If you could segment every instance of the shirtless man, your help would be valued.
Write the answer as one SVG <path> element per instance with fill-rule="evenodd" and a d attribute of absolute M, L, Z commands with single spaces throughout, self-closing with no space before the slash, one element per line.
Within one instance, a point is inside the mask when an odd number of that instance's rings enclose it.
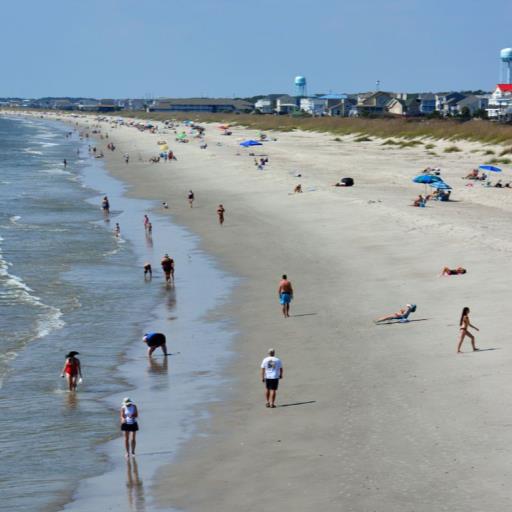
<path fill-rule="evenodd" d="M 188 194 L 188 201 L 191 209 L 193 207 L 193 203 L 195 198 L 192 190 L 190 190 Z"/>
<path fill-rule="evenodd" d="M 219 221 L 219 224 L 222 226 L 224 222 L 224 219 L 225 209 L 221 203 L 217 209 L 217 213 Z"/>
<path fill-rule="evenodd" d="M 285 318 L 290 317 L 289 312 L 291 300 L 293 299 L 293 290 L 291 282 L 287 278 L 287 274 L 283 275 L 278 288 L 278 294 L 280 303 L 282 306 L 282 311 Z"/>
<path fill-rule="evenodd" d="M 168 283 L 174 280 L 174 259 L 170 258 L 168 254 L 165 254 L 161 261 L 161 265 L 165 275 L 166 281 Z"/>

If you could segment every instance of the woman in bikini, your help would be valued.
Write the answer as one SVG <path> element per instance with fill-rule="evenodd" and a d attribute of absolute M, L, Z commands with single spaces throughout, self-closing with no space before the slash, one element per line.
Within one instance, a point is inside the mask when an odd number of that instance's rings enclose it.
<path fill-rule="evenodd" d="M 460 330 L 459 328 L 460 336 L 459 341 L 457 349 L 457 353 L 462 353 L 460 349 L 464 340 L 466 336 L 470 338 L 473 350 L 474 352 L 479 350 L 475 345 L 475 337 L 469 330 L 470 327 L 478 331 L 480 330 L 477 327 L 471 324 L 469 317 L 470 310 L 469 307 L 464 307 L 461 314 L 460 323 Z"/>
<path fill-rule="evenodd" d="M 80 353 L 73 351 L 66 354 L 66 360 L 61 372 L 61 377 L 66 377 L 68 385 L 69 391 L 75 391 L 77 387 L 78 378 L 82 378 L 80 361 L 75 356 Z"/>

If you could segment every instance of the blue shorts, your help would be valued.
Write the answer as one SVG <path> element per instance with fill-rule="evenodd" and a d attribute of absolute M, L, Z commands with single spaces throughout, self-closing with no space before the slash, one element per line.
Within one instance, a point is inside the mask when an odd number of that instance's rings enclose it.
<path fill-rule="evenodd" d="M 280 303 L 281 305 L 285 305 L 290 304 L 291 300 L 291 294 L 287 293 L 281 293 L 280 296 Z"/>

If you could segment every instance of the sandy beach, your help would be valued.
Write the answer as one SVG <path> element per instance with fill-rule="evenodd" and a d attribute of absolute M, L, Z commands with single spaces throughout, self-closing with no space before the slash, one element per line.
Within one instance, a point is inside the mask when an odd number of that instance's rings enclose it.
<path fill-rule="evenodd" d="M 213 404 L 196 406 L 211 413 L 196 426 L 200 435 L 185 443 L 175 463 L 160 468 L 151 492 L 159 507 L 189 511 L 324 510 L 406 512 L 506 510 L 510 505 L 508 447 L 512 439 L 508 396 L 512 390 L 506 322 L 511 243 L 509 235 L 512 191 L 469 184 L 460 178 L 484 161 L 481 144 L 458 141 L 459 153 L 443 153 L 453 142 L 432 141 L 438 156 L 429 155 L 423 146 L 400 149 L 383 145 L 381 140 L 355 143 L 353 135 L 334 140 L 331 135 L 300 132 L 268 134 L 276 140 L 248 150 L 239 147 L 240 140 L 257 137 L 257 131 L 234 127 L 232 137 L 223 136 L 215 125 L 207 125 L 205 151 L 194 138 L 187 144 L 175 143 L 173 131 L 162 129 L 156 135 L 100 121 L 101 129 L 118 148 L 113 153 L 105 149 L 107 141 L 98 141 L 109 173 L 129 184 L 129 195 L 170 204 L 165 214 L 200 237 L 200 247 L 241 280 L 226 305 L 214 311 L 214 318 L 230 320 L 236 327 L 231 357 L 221 374 L 226 383 Z M 441 167 L 443 178 L 453 187 L 452 202 L 428 202 L 426 208 L 411 208 L 412 200 L 425 189 L 410 180 L 427 166 Z M 276 409 L 266 409 L 258 367 L 268 348 L 274 346 L 285 367 Z M 470 306 L 480 352 L 473 353 L 467 340 L 461 355 L 456 354 L 459 315 L 463 306 Z M 290 319 L 283 319 L 277 299 L 277 284 L 282 273 L 287 273 L 296 290 Z M 419 306 L 407 324 L 374 325 L 373 318 L 398 310 L 408 302 Z M 178 161 L 150 164 L 148 159 L 158 154 L 157 141 L 166 138 Z M 443 266 L 468 268 L 465 276 L 438 277 Z M 268 156 L 269 164 L 259 172 L 249 152 Z M 342 175 L 355 178 L 354 188 L 331 187 Z M 219 227 L 215 211 L 220 202 L 226 209 L 226 223 Z M 186 198 L 190 188 L 196 193 L 194 208 L 189 208 Z M 291 194 L 296 184 L 301 183 L 304 194 Z M 97 122 L 80 117 L 79 124 L 91 126 Z M 124 164 L 122 154 L 130 153 L 130 164 Z M 510 171 L 504 170 L 502 181 L 511 179 Z"/>

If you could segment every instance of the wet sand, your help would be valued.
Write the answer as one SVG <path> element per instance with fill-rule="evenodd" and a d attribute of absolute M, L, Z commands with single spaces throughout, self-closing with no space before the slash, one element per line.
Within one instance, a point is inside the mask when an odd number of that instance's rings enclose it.
<path fill-rule="evenodd" d="M 201 435 L 188 442 L 176 462 L 161 470 L 152 491 L 157 505 L 191 511 L 310 510 L 314 509 L 355 511 L 505 510 L 510 503 L 508 447 L 512 439 L 509 408 L 511 352 L 506 338 L 511 244 L 508 237 L 512 190 L 469 187 L 460 178 L 483 159 L 477 145 L 459 142 L 462 153 L 443 154 L 448 143 L 436 143 L 439 157 L 431 157 L 423 148 L 389 149 L 377 141 L 356 144 L 350 136 L 337 143 L 328 135 L 298 133 L 276 134 L 277 140 L 254 150 L 270 156 L 267 170 L 257 171 L 250 156 L 238 146 L 239 138 L 254 137 L 256 132 L 235 128 L 232 138 L 221 136 L 215 127 L 207 127 L 208 150 L 200 150 L 197 142 L 175 144 L 171 134 L 138 133 L 132 128 L 108 128 L 104 126 L 119 149 L 106 160 L 110 171 L 130 184 L 132 195 L 169 203 L 172 219 L 200 236 L 201 248 L 217 257 L 224 268 L 242 278 L 228 305 L 216 312 L 219 318 L 234 319 L 239 332 L 231 346 L 235 355 L 221 373 L 226 380 L 219 402 L 203 406 L 212 414 L 197 425 Z M 408 206 L 423 187 L 410 181 L 426 165 L 442 166 L 444 179 L 454 187 L 452 203 L 430 203 L 425 209 Z M 284 363 L 285 376 L 278 394 L 278 409 L 265 409 L 258 365 L 271 345 Z M 461 307 L 470 305 L 481 352 L 471 353 L 468 341 L 461 356 L 455 354 Z M 288 320 L 282 318 L 277 300 L 277 284 L 281 274 L 286 272 L 297 290 Z M 410 301 L 419 305 L 409 324 L 374 325 L 373 318 L 394 311 Z M 158 152 L 156 141 L 167 137 L 179 161 L 149 165 L 146 160 Z M 444 265 L 467 267 L 467 276 L 438 278 Z M 341 176 L 353 176 L 357 186 L 345 190 L 330 187 Z M 220 202 L 226 207 L 226 224 L 220 228 L 214 211 Z M 191 188 L 197 197 L 191 210 L 185 196 Z M 125 150 L 132 156 L 129 166 L 119 163 Z M 299 181 L 306 193 L 290 195 Z M 298 169 L 304 175 L 299 179 L 292 176 Z"/>

